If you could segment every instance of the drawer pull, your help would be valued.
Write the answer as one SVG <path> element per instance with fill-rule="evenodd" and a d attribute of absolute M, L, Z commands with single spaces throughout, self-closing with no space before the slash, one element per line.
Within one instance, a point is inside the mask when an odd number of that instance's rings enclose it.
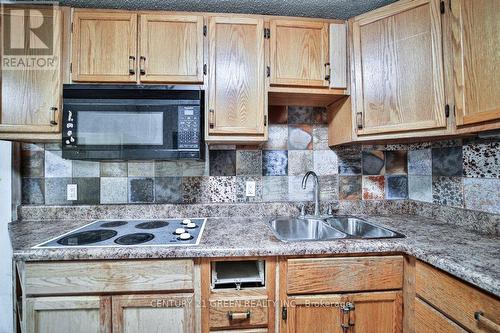
<path fill-rule="evenodd" d="M 136 60 L 135 56 L 129 56 L 129 75 L 135 75 L 135 60 Z"/>
<path fill-rule="evenodd" d="M 54 126 L 58 125 L 57 118 L 58 120 L 58 108 L 56 107 L 51 107 L 50 109 L 52 113 L 52 118 L 49 125 Z"/>
<path fill-rule="evenodd" d="M 140 75 L 144 75 L 146 74 L 145 67 L 146 57 L 142 56 L 140 56 L 139 67 L 140 71 Z"/>
<path fill-rule="evenodd" d="M 500 325 L 498 324 L 486 317 L 482 311 L 477 311 L 476 313 L 475 311 L 474 317 L 477 321 L 478 323 L 483 325 L 495 332 L 500 333 Z"/>
<path fill-rule="evenodd" d="M 245 311 L 247 312 L 238 312 L 228 311 L 228 316 L 229 320 L 245 320 L 250 318 L 251 314 L 250 310 Z"/>

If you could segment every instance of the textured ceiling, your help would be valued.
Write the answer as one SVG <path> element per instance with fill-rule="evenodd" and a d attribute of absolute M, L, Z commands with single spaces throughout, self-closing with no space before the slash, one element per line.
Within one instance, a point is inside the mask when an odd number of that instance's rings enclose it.
<path fill-rule="evenodd" d="M 59 4 L 75 7 L 107 8 L 128 9 L 137 9 L 183 11 L 216 12 L 243 13 L 273 15 L 315 17 L 338 19 L 346 19 L 393 2 L 396 0 L 61 0 Z"/>

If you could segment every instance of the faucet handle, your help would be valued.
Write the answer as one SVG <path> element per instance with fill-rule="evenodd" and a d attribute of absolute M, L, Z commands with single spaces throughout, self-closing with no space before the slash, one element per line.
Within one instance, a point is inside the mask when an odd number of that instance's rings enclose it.
<path fill-rule="evenodd" d="M 328 205 L 327 211 L 327 215 L 329 216 L 333 215 L 333 210 L 331 205 Z"/>
<path fill-rule="evenodd" d="M 305 217 L 305 204 L 303 203 L 301 204 L 300 217 Z"/>

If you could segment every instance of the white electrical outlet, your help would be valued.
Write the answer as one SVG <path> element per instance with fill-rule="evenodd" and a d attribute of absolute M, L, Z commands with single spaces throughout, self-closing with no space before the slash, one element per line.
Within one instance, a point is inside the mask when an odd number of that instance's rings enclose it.
<path fill-rule="evenodd" d="M 256 186 L 255 181 L 247 181 L 246 184 L 246 196 L 250 197 L 254 197 L 255 195 L 255 188 Z"/>
<path fill-rule="evenodd" d="M 72 201 L 77 200 L 77 184 L 67 184 L 67 200 Z"/>

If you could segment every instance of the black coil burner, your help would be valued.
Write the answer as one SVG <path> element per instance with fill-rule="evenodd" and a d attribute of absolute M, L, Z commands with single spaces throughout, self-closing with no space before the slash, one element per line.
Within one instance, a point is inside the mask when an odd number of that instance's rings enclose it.
<path fill-rule="evenodd" d="M 117 235 L 117 232 L 113 230 L 101 229 L 99 230 L 94 230 L 79 232 L 63 237 L 56 242 L 66 246 L 77 246 L 90 244 L 107 240 Z"/>
<path fill-rule="evenodd" d="M 135 226 L 136 228 L 141 229 L 155 229 L 167 226 L 169 225 L 169 222 L 165 221 L 161 221 L 160 220 L 156 221 L 152 221 L 140 223 Z"/>
<path fill-rule="evenodd" d="M 125 221 L 109 221 L 111 222 L 106 222 L 101 224 L 100 227 L 107 228 L 112 228 L 122 226 L 127 224 L 129 222 Z"/>

